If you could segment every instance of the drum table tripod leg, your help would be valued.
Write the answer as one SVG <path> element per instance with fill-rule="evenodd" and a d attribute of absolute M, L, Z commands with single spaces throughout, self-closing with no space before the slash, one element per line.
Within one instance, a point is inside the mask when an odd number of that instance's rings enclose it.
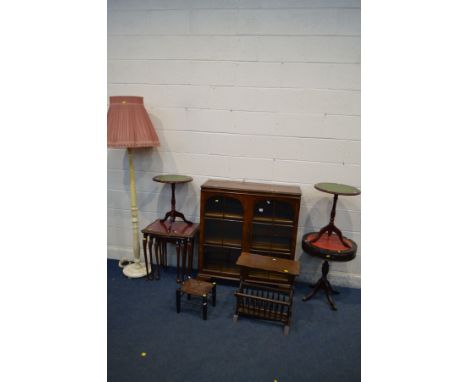
<path fill-rule="evenodd" d="M 324 289 L 326 293 L 327 299 L 330 305 L 333 310 L 337 310 L 336 305 L 332 297 L 332 293 L 338 294 L 339 292 L 333 289 L 330 283 L 327 278 L 329 270 L 329 263 L 325 260 L 322 266 L 322 276 L 315 285 L 310 293 L 303 297 L 302 301 L 306 301 L 313 297 L 317 293 L 319 289 Z"/>
<path fill-rule="evenodd" d="M 327 279 L 327 285 L 329 289 L 330 289 L 333 294 L 340 294 L 340 292 L 332 287 L 329 281 Z"/>
<path fill-rule="evenodd" d="M 332 309 L 333 310 L 337 310 L 337 308 L 334 301 L 332 297 L 332 293 L 333 291 L 329 285 L 329 284 L 325 283 L 325 289 L 327 298 L 330 305 Z"/>
<path fill-rule="evenodd" d="M 321 287 L 322 285 L 321 279 L 313 286 L 312 284 L 311 287 L 313 288 L 311 292 L 305 296 L 304 296 L 302 300 L 305 301 L 309 300 L 310 299 L 315 296 L 315 295 Z"/>

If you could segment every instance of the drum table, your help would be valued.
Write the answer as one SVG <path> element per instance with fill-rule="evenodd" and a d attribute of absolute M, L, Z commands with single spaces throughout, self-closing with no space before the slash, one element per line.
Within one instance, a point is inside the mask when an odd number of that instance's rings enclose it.
<path fill-rule="evenodd" d="M 319 257 L 325 260 L 322 265 L 322 275 L 318 282 L 312 286 L 312 291 L 302 299 L 304 301 L 309 300 L 321 289 L 325 290 L 329 304 L 333 310 L 337 310 L 331 294 L 339 292 L 333 289 L 327 277 L 329 270 L 329 265 L 328 261 L 339 261 L 344 262 L 349 261 L 355 258 L 357 250 L 357 246 L 355 242 L 343 236 L 340 230 L 334 224 L 338 195 L 343 195 L 352 196 L 360 194 L 360 190 L 354 187 L 335 183 L 318 183 L 314 187 L 321 191 L 335 195 L 334 197 L 329 224 L 324 227 L 318 232 L 311 232 L 304 235 L 302 241 L 302 247 L 304 251 L 310 255 Z"/>

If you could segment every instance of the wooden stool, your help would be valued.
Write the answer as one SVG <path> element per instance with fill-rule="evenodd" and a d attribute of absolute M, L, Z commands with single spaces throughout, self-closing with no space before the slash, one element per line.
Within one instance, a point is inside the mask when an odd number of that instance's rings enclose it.
<path fill-rule="evenodd" d="M 207 309 L 208 301 L 207 303 L 208 296 L 211 292 L 212 298 L 212 305 L 216 307 L 216 282 L 211 283 L 206 281 L 195 279 L 189 278 L 184 281 L 180 288 L 176 289 L 176 307 L 177 313 L 180 313 L 181 307 L 181 298 L 183 294 L 187 294 L 187 298 L 190 300 L 191 296 L 202 297 L 202 304 L 203 320 L 207 320 Z"/>

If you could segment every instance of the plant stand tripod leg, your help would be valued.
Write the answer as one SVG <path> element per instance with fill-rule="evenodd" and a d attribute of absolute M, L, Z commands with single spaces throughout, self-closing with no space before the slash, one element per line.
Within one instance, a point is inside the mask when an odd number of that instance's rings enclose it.
<path fill-rule="evenodd" d="M 320 230 L 316 238 L 311 241 L 313 243 L 318 241 L 326 231 L 329 237 L 333 233 L 331 232 L 335 232 L 337 234 L 340 241 L 345 247 L 350 248 L 350 245 L 344 241 L 341 231 L 334 225 L 334 223 L 336 212 L 336 207 L 338 198 L 338 194 L 334 194 L 333 204 L 330 217 L 330 220 L 328 224 Z"/>
<path fill-rule="evenodd" d="M 171 218 L 171 211 L 170 211 L 166 213 L 164 218 L 160 220 L 162 221 L 160 222 L 165 222 L 170 216 Z"/>
<path fill-rule="evenodd" d="M 190 221 L 185 218 L 184 214 L 178 211 L 174 211 L 173 213 L 172 211 L 172 216 L 181 218 L 184 222 L 190 225 L 191 225 L 194 223 Z"/>

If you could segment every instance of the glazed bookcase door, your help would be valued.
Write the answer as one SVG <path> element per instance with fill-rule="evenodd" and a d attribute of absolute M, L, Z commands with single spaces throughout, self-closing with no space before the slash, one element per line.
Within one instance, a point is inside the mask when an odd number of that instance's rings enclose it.
<path fill-rule="evenodd" d="M 295 241 L 296 226 L 295 211 L 294 207 L 290 201 L 286 200 L 270 198 L 258 198 L 254 201 L 253 208 L 252 222 L 250 232 L 250 252 L 253 253 L 284 258 L 289 258 L 294 257 Z"/>
<path fill-rule="evenodd" d="M 236 276 L 239 272 L 236 262 L 242 251 L 244 216 L 244 209 L 240 200 L 227 195 L 217 194 L 206 194 L 203 213 L 203 242 L 202 246 L 203 256 L 203 270 L 210 272 L 219 272 Z"/>

